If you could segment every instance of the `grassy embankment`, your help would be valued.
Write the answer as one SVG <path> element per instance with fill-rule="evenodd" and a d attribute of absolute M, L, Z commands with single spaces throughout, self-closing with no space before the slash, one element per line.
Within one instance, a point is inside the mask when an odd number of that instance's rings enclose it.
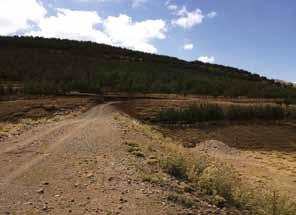
<path fill-rule="evenodd" d="M 143 180 L 150 181 L 154 183 L 162 183 L 163 178 L 163 174 L 170 175 L 181 182 L 186 184 L 183 188 L 184 192 L 194 195 L 202 196 L 213 204 L 219 207 L 235 208 L 248 214 L 265 215 L 292 215 L 296 214 L 296 203 L 272 187 L 268 190 L 263 191 L 256 188 L 242 180 L 238 173 L 229 165 L 215 159 L 210 158 L 206 154 L 194 152 L 174 143 L 170 138 L 164 136 L 150 126 L 138 123 L 133 123 L 133 127 L 143 132 L 153 140 L 150 145 L 143 145 L 133 142 L 127 142 L 130 152 L 137 156 L 147 159 L 147 163 L 151 166 L 152 171 L 144 174 Z M 256 119 L 276 120 L 290 116 L 291 112 L 279 107 L 243 107 L 232 107 L 226 111 L 217 106 L 198 106 L 167 112 L 163 111 L 160 115 L 170 122 L 174 121 L 168 117 L 173 116 L 175 122 L 177 118 L 180 122 L 195 122 L 211 120 L 224 119 L 240 120 L 249 118 Z M 192 199 L 185 195 L 178 193 L 173 193 L 168 196 L 168 200 L 182 205 L 186 207 L 193 207 L 195 203 Z"/>

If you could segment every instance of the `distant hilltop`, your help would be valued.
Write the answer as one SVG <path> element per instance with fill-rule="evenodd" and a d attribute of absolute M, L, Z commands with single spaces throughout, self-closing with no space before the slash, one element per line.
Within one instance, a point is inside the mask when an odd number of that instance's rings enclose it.
<path fill-rule="evenodd" d="M 293 83 L 293 82 L 284 81 L 284 80 L 275 79 L 275 82 L 283 84 L 294 87 L 296 88 L 296 82 Z"/>

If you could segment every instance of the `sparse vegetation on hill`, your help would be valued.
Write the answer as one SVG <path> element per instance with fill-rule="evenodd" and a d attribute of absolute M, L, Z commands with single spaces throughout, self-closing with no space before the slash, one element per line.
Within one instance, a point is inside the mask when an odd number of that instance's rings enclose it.
<path fill-rule="evenodd" d="M 170 57 L 150 54 L 88 42 L 81 42 L 66 40 L 23 37 L 0 37 L 0 80 L 24 83 L 24 89 L 26 93 L 37 94 L 63 94 L 70 91 L 93 92 L 99 92 L 106 88 L 116 91 L 152 93 L 175 93 L 238 97 L 236 96 L 283 98 L 296 98 L 296 89 L 292 87 L 249 72 L 230 67 L 211 64 L 205 64 L 199 61 L 189 62 Z M 1 91 L 5 92 L 1 86 Z"/>

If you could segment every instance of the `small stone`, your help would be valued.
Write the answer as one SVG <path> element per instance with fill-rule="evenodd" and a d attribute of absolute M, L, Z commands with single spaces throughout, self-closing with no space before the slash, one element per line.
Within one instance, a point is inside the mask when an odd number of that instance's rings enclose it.
<path fill-rule="evenodd" d="M 37 190 L 37 193 L 42 194 L 44 193 L 44 189 L 42 188 L 41 188 Z"/>
<path fill-rule="evenodd" d="M 128 201 L 122 198 L 120 198 L 120 202 L 123 203 L 129 202 Z"/>
<path fill-rule="evenodd" d="M 45 204 L 42 209 L 43 211 L 47 211 L 48 209 L 48 208 L 47 204 Z"/>
<path fill-rule="evenodd" d="M 33 203 L 31 202 L 26 202 L 25 205 L 33 205 Z"/>
<path fill-rule="evenodd" d="M 90 178 L 94 177 L 93 173 L 89 173 L 85 176 L 88 178 Z"/>

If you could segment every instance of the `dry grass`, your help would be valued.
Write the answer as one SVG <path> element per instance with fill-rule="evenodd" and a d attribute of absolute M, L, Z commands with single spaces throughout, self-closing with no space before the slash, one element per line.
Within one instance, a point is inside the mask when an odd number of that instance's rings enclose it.
<path fill-rule="evenodd" d="M 175 143 L 169 138 L 167 138 L 150 126 L 133 121 L 132 128 L 139 130 L 152 139 L 151 145 L 142 150 L 146 157 L 153 156 L 153 160 L 158 158 L 159 162 L 155 162 L 156 168 L 174 177 L 179 180 L 190 184 L 194 192 L 202 193 L 208 198 L 210 202 L 215 204 L 220 207 L 235 207 L 239 209 L 248 211 L 248 214 L 265 215 L 292 215 L 296 214 L 296 204 L 285 196 L 275 191 L 271 187 L 270 192 L 259 191 L 254 187 L 242 180 L 238 173 L 230 166 L 218 160 L 213 159 L 201 153 L 195 153 Z M 186 206 L 191 207 L 194 202 L 192 202 L 183 196 L 173 194 L 169 196 L 169 200 Z M 145 176 L 145 180 L 152 181 L 159 181 L 155 175 Z M 150 150 L 153 146 L 154 150 Z"/>

